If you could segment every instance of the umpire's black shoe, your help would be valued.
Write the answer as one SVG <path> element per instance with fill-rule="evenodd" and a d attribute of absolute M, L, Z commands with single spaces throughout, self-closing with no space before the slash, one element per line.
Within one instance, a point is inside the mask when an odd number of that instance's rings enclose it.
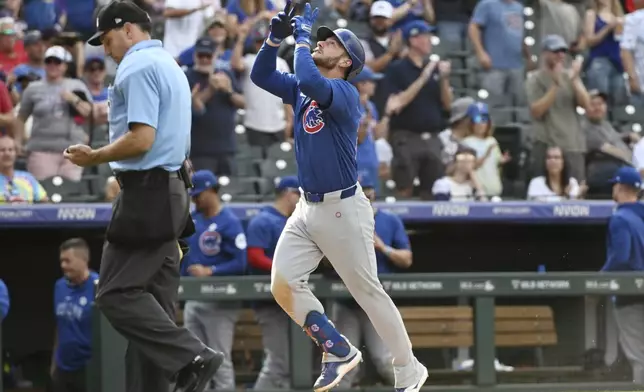
<path fill-rule="evenodd" d="M 207 347 L 203 352 L 198 355 L 191 363 L 179 371 L 174 392 L 203 392 L 206 387 L 221 365 L 224 359 L 224 354 L 213 350 Z"/>

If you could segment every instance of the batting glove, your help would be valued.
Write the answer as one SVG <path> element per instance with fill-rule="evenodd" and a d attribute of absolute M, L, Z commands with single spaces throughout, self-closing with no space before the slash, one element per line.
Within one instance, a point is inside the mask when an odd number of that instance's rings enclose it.
<path fill-rule="evenodd" d="M 289 20 L 294 16 L 295 8 L 291 9 L 291 0 L 287 0 L 284 10 L 280 12 L 275 16 L 271 19 L 270 28 L 269 40 L 275 44 L 279 44 L 286 38 L 293 34 L 291 25 Z"/>
<path fill-rule="evenodd" d="M 317 18 L 319 11 L 318 7 L 311 11 L 311 7 L 310 3 L 306 3 L 305 8 L 303 15 L 298 16 L 294 16 L 291 20 L 291 25 L 293 28 L 293 35 L 295 39 L 296 43 L 301 44 L 299 43 L 310 45 L 311 33 L 312 28 Z"/>

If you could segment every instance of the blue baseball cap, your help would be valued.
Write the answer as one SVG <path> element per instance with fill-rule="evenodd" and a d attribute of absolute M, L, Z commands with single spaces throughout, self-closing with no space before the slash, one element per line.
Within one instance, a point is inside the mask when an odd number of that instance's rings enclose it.
<path fill-rule="evenodd" d="M 199 170 L 193 174 L 192 178 L 193 188 L 189 190 L 190 197 L 195 197 L 201 193 L 218 185 L 218 180 L 215 174 L 208 170 Z"/>
<path fill-rule="evenodd" d="M 299 191 L 299 182 L 297 177 L 295 176 L 285 176 L 280 179 L 276 186 L 276 191 L 292 190 L 295 191 L 295 190 Z"/>
<path fill-rule="evenodd" d="M 642 184 L 642 179 L 640 174 L 638 170 L 633 167 L 628 166 L 624 166 L 617 170 L 613 178 L 608 182 L 615 184 L 622 184 L 634 187 L 640 189 Z"/>
<path fill-rule="evenodd" d="M 382 79 L 385 75 L 381 73 L 376 73 L 367 66 L 364 66 L 361 72 L 352 79 L 351 78 L 351 83 L 354 84 L 364 81 L 376 81 Z"/>
<path fill-rule="evenodd" d="M 416 21 L 409 22 L 402 26 L 403 37 L 406 41 L 413 37 L 423 34 L 428 34 L 433 32 L 437 29 L 435 27 L 423 21 L 418 20 Z"/>
<path fill-rule="evenodd" d="M 475 102 L 468 107 L 467 115 L 471 120 L 475 124 L 481 123 L 485 123 L 489 122 L 490 118 L 489 113 L 489 109 L 487 104 L 482 102 Z"/>
<path fill-rule="evenodd" d="M 211 54 L 215 53 L 217 47 L 217 43 L 209 36 L 205 36 L 197 40 L 195 44 L 195 53 L 204 53 Z"/>

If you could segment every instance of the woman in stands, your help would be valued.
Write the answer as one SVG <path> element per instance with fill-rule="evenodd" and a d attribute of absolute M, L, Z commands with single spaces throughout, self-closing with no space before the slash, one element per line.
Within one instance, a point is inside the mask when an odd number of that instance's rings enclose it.
<path fill-rule="evenodd" d="M 476 152 L 468 148 L 462 148 L 457 151 L 454 158 L 453 169 L 451 175 L 445 176 L 435 181 L 432 188 L 432 192 L 434 200 L 441 201 L 476 201 L 474 200 L 484 201 L 487 199 L 484 192 L 475 177 L 474 173 L 476 162 Z"/>
<path fill-rule="evenodd" d="M 586 84 L 589 90 L 596 89 L 611 98 L 612 102 L 622 103 L 626 98 L 624 79 L 622 75 L 624 71 L 621 60 L 619 39 L 623 29 L 623 20 L 624 12 L 619 0 L 592 0 L 589 8 L 586 12 L 584 31 L 588 47 L 590 48 L 586 72 Z"/>
<path fill-rule="evenodd" d="M 579 184 L 577 180 L 569 175 L 569 169 L 564 157 L 562 150 L 558 147 L 549 147 L 546 152 L 545 171 L 546 175 L 533 178 L 530 182 L 527 195 L 528 200 L 548 202 L 556 202 L 568 199 L 575 199 L 582 198 L 585 191 L 585 186 Z"/>

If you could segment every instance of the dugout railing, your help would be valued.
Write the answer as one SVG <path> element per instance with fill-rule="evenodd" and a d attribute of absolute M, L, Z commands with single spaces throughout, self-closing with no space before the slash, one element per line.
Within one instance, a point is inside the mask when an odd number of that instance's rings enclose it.
<path fill-rule="evenodd" d="M 473 385 L 439 386 L 426 386 L 423 390 L 473 391 L 526 390 L 535 391 L 642 390 L 642 386 L 619 382 L 562 383 L 538 384 L 498 384 L 494 362 L 496 357 L 495 338 L 495 297 L 557 297 L 625 295 L 630 296 L 644 296 L 644 274 L 555 273 L 469 273 L 465 274 L 407 274 L 383 275 L 381 279 L 384 288 L 394 298 L 443 298 L 448 297 L 471 298 L 474 312 L 473 338 L 474 380 Z M 126 342 L 111 326 L 100 312 L 94 314 L 94 350 L 88 373 L 89 390 L 93 392 L 121 392 L 125 390 L 124 358 Z M 269 277 L 241 276 L 222 278 L 182 278 L 179 290 L 180 300 L 223 301 L 243 301 L 271 299 Z M 291 323 L 291 390 L 296 391 L 310 390 L 314 379 L 313 352 L 315 348 L 310 339 L 295 323 Z M 315 295 L 322 300 L 350 297 L 343 283 L 314 275 L 310 280 L 310 286 Z M 390 391 L 392 388 L 378 388 L 368 387 L 369 391 Z"/>

